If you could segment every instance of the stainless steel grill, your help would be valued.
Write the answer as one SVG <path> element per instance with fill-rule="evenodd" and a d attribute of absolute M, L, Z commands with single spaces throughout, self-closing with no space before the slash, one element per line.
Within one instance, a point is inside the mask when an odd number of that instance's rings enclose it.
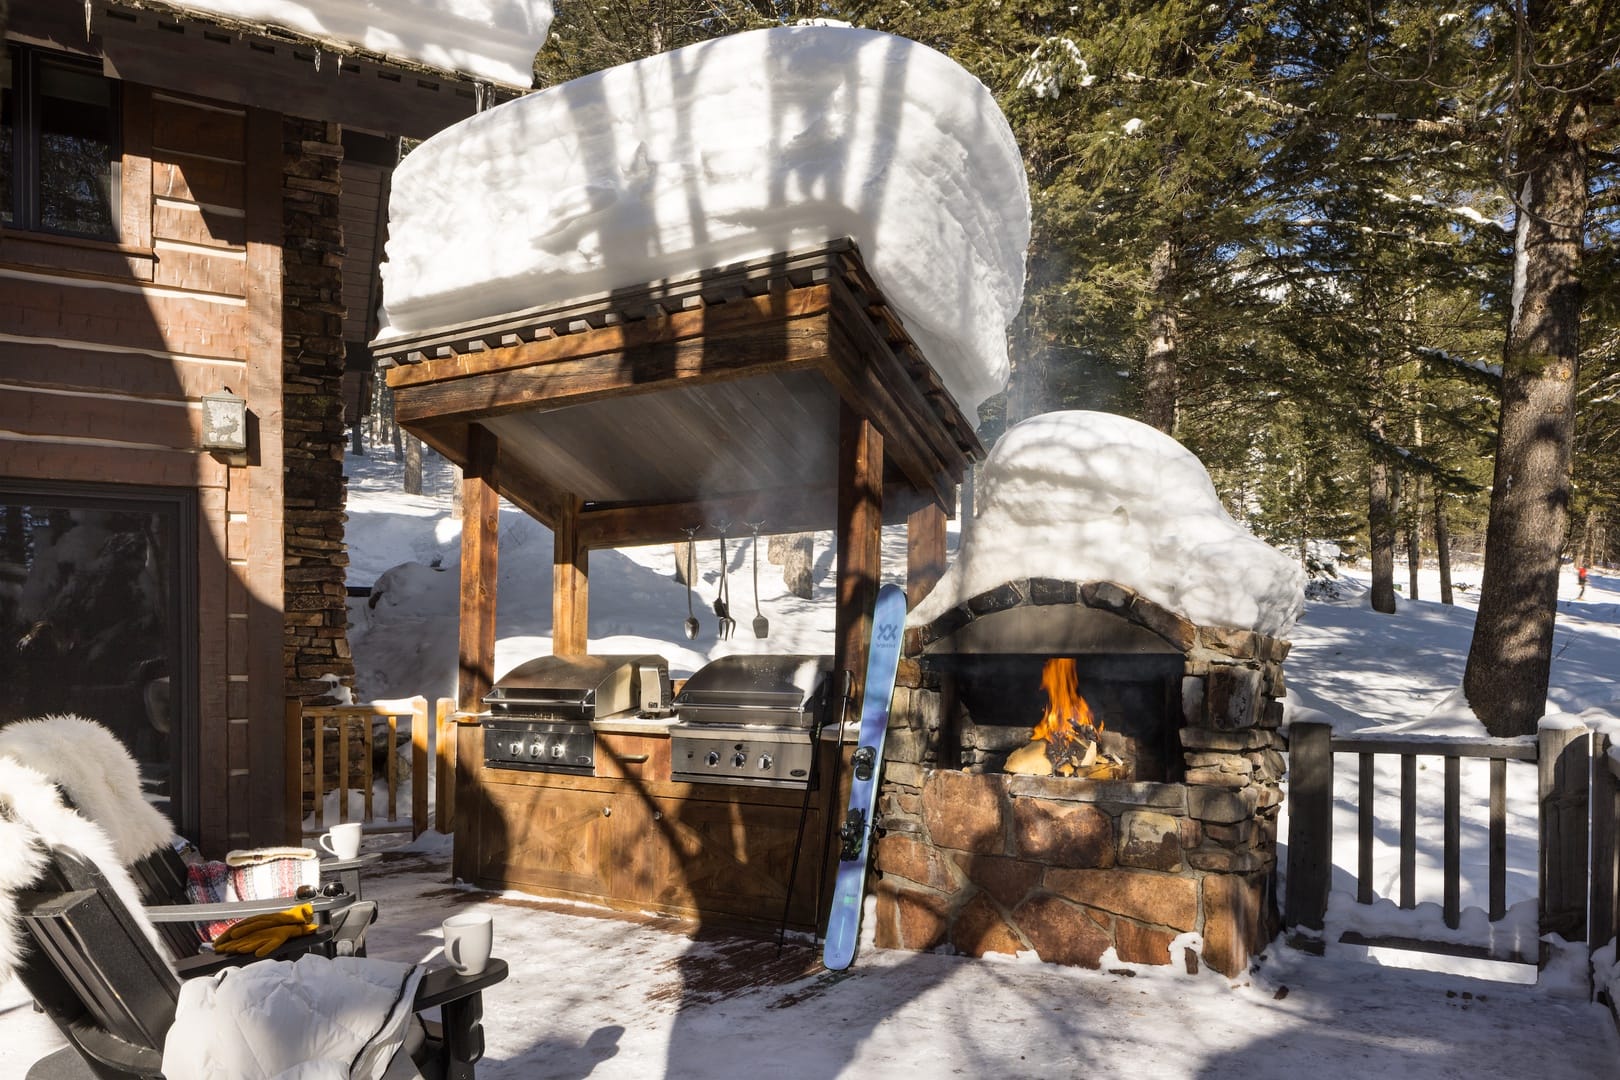
<path fill-rule="evenodd" d="M 672 775 L 675 780 L 770 786 L 801 786 L 809 781 L 813 753 L 812 734 L 827 715 L 832 657 L 797 655 L 737 655 L 714 660 L 689 678 L 675 701 L 677 722 L 671 726 Z"/>
<path fill-rule="evenodd" d="M 640 715 L 668 715 L 670 691 L 667 661 L 658 655 L 542 656 L 518 665 L 498 681 L 484 701 L 490 710 L 483 720 L 485 766 L 587 774 L 595 772 L 592 720 Z"/>

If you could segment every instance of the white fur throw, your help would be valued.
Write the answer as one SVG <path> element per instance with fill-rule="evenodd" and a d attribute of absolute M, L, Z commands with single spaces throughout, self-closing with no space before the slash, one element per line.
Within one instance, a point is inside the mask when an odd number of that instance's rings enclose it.
<path fill-rule="evenodd" d="M 41 718 L 15 722 L 0 728 L 0 754 L 26 765 L 60 786 L 82 815 L 99 825 L 111 841 L 120 862 L 126 866 L 172 842 L 174 832 L 171 821 L 143 797 L 138 766 L 117 737 L 99 722 L 75 715 L 52 715 Z"/>
<path fill-rule="evenodd" d="M 104 832 L 98 826 L 63 805 L 56 787 L 45 775 L 8 757 L 0 756 L 0 984 L 8 980 L 24 953 L 27 939 L 20 926 L 15 894 L 36 884 L 46 865 L 48 845 L 73 850 L 98 867 L 166 964 L 169 953 L 142 912 L 139 893 Z"/>

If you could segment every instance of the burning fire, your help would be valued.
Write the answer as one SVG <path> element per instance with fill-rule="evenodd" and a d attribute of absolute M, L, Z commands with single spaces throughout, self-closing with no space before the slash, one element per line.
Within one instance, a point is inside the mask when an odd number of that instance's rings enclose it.
<path fill-rule="evenodd" d="M 1077 739 L 1089 743 L 1095 743 L 1104 725 L 1093 714 L 1078 689 L 1078 675 L 1076 661 L 1066 658 L 1056 658 L 1045 661 L 1041 681 L 1048 703 L 1044 714 L 1033 730 L 1031 738 L 1052 743 Z"/>

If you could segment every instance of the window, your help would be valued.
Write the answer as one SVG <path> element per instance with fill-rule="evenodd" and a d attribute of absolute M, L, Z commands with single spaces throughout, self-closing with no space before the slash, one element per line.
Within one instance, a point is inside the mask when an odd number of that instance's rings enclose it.
<path fill-rule="evenodd" d="M 10 50 L 9 76 L 0 87 L 0 223 L 6 227 L 106 240 L 118 239 L 118 117 L 116 83 L 102 76 L 99 64 L 17 45 Z"/>
<path fill-rule="evenodd" d="M 46 485 L 0 480 L 0 688 L 0 723 L 52 713 L 76 713 L 100 721 L 118 736 L 139 764 L 147 798 L 190 835 L 197 824 L 195 614 L 195 498 L 189 491 L 80 485 Z"/>

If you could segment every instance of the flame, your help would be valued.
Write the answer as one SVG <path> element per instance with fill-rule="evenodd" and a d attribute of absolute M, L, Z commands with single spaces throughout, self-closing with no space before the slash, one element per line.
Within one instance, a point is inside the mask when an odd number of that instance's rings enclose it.
<path fill-rule="evenodd" d="M 1078 690 L 1078 676 L 1076 662 L 1068 658 L 1055 658 L 1045 661 L 1041 682 L 1049 703 L 1040 721 L 1033 729 L 1032 740 L 1050 740 L 1060 733 L 1074 739 L 1087 726 L 1100 733 L 1102 722 L 1094 717 L 1088 705 Z"/>

